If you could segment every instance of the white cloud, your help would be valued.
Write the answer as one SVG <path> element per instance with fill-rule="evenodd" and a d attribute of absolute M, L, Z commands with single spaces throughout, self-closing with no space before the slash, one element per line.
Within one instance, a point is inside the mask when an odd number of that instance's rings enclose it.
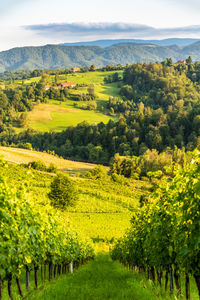
<path fill-rule="evenodd" d="M 34 25 L 26 26 L 25 29 L 32 31 L 36 33 L 40 36 L 52 38 L 62 39 L 66 41 L 69 39 L 73 39 L 75 40 L 79 39 L 92 38 L 99 38 L 99 39 L 111 37 L 113 36 L 135 38 L 154 38 L 177 37 L 200 37 L 200 25 L 183 27 L 165 28 L 156 28 L 141 24 L 121 23 L 82 23 L 66 23 Z"/>

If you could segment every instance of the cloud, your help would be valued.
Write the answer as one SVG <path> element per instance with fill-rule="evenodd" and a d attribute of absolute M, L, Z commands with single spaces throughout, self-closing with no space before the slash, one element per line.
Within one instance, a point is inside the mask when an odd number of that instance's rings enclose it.
<path fill-rule="evenodd" d="M 163 28 L 156 28 L 141 24 L 119 23 L 62 23 L 58 24 L 31 25 L 30 25 L 23 28 L 34 32 L 41 36 L 47 36 L 55 39 L 56 38 L 60 39 L 65 38 L 79 39 L 83 40 L 83 38 L 100 38 L 116 36 L 122 37 L 126 37 L 128 36 L 133 38 L 137 37 L 146 38 L 151 38 L 155 37 L 159 38 L 168 37 L 175 37 L 184 36 L 184 37 L 195 36 L 193 35 L 200 37 L 200 25 L 189 26 L 185 27 Z"/>
<path fill-rule="evenodd" d="M 124 23 L 62 23 L 60 24 L 54 24 L 38 25 L 34 25 L 26 26 L 25 28 L 29 30 L 35 31 L 40 34 L 52 34 L 52 35 L 60 33 L 73 34 L 85 34 L 89 35 L 98 34 L 107 34 L 120 33 L 147 32 L 153 30 L 153 28 L 149 26 L 145 25 L 132 24 Z"/>

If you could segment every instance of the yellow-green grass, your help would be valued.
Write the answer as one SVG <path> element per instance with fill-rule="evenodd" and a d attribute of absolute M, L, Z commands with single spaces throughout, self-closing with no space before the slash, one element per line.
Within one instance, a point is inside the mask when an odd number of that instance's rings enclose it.
<path fill-rule="evenodd" d="M 58 76 L 60 82 L 68 81 L 69 82 L 73 82 L 78 85 L 84 85 L 84 87 L 76 87 L 76 89 L 69 89 L 69 100 L 63 103 L 63 102 L 55 100 L 49 100 L 49 104 L 39 104 L 35 105 L 33 111 L 29 112 L 28 115 L 27 124 L 25 128 L 16 128 L 16 132 L 19 132 L 29 127 L 42 132 L 54 130 L 55 131 L 61 131 L 65 129 L 69 126 L 75 126 L 79 123 L 86 121 L 90 124 L 102 122 L 107 123 L 111 119 L 116 121 L 117 117 L 112 117 L 105 114 L 105 101 L 108 101 L 109 97 L 120 97 L 119 92 L 120 90 L 117 83 L 105 84 L 103 79 L 107 76 L 112 75 L 116 71 L 105 72 L 95 71 L 97 72 L 75 73 L 66 75 L 64 74 Z M 94 85 L 97 105 L 97 110 L 93 111 L 83 110 L 81 106 L 87 102 L 75 101 L 70 100 L 70 94 L 76 94 L 87 93 L 87 88 L 90 84 Z M 38 82 L 42 77 L 35 77 L 27 80 L 16 80 L 10 84 L 6 82 L 6 88 L 14 88 L 23 85 L 28 85 L 34 82 Z M 50 78 L 51 83 L 53 84 L 56 77 L 52 75 Z M 122 78 L 122 71 L 118 71 L 118 72 Z M 77 107 L 73 107 L 75 103 Z M 2 87 L 5 85 L 2 82 Z"/>
<path fill-rule="evenodd" d="M 118 96 L 119 94 L 119 90 L 117 87 L 117 83 L 108 84 L 104 84 L 104 78 L 117 72 L 121 77 L 121 79 L 123 75 L 123 71 L 110 71 L 106 72 L 97 71 L 93 72 L 88 72 L 84 73 L 78 72 L 71 74 L 66 74 L 58 75 L 59 81 L 62 82 L 68 81 L 69 82 L 73 82 L 76 84 L 83 84 L 88 86 L 92 84 L 95 86 L 96 95 L 101 96 L 102 100 L 107 100 L 108 96 Z M 14 87 L 12 88 L 22 85 L 28 85 L 35 82 L 39 82 L 41 78 L 41 76 L 23 80 L 16 80 L 11 83 L 6 82 L 6 87 Z M 54 84 L 55 80 L 55 76 L 53 75 L 51 76 L 50 77 L 50 84 Z"/>
<path fill-rule="evenodd" d="M 111 245 L 119 238 L 123 236 L 127 229 L 130 225 L 130 221 L 133 214 L 129 211 L 125 211 L 127 212 L 115 213 L 69 213 L 71 212 L 66 213 L 66 216 L 69 220 L 72 225 L 82 236 L 90 238 L 93 242 L 96 250 L 108 250 Z M 92 201 L 96 201 L 95 197 Z"/>
<path fill-rule="evenodd" d="M 80 178 L 74 177 L 74 182 L 77 192 L 77 204 L 73 207 L 69 207 L 64 213 L 67 219 L 82 235 L 92 239 L 97 249 L 101 249 L 108 250 L 110 244 L 119 237 L 123 235 L 130 223 L 130 219 L 138 205 L 140 197 L 142 193 L 147 193 L 150 187 L 149 183 L 135 180 L 130 180 L 128 185 L 115 182 L 108 176 L 103 180 L 95 180 L 84 178 Z M 95 166 L 95 165 L 76 162 L 60 159 L 48 154 L 24 149 L 0 147 L 0 155 L 4 156 L 5 160 L 16 163 L 15 165 L 10 164 L 6 167 L 0 165 L 0 173 L 7 178 L 10 185 L 16 187 L 22 184 L 28 186 L 30 191 L 34 198 L 41 203 L 45 203 L 49 201 L 47 196 L 53 176 L 50 174 L 46 174 L 17 165 L 21 163 L 27 163 L 30 161 L 41 160 L 48 166 L 52 161 L 60 170 L 67 171 L 74 174 L 77 172 L 83 173 Z"/>
<path fill-rule="evenodd" d="M 71 126 L 75 126 L 81 122 L 86 121 L 91 124 L 102 122 L 107 123 L 111 119 L 116 119 L 114 118 L 103 114 L 103 113 L 74 108 L 70 102 L 65 103 L 56 101 L 54 101 L 49 104 L 41 104 L 35 105 L 34 109 L 28 115 L 28 124 L 27 126 L 39 131 L 43 132 L 52 130 L 59 131 L 66 129 L 66 127 Z"/>
<path fill-rule="evenodd" d="M 53 163 L 58 169 L 58 170 L 66 172 L 71 174 L 76 173 L 84 173 L 95 167 L 97 165 L 92 164 L 73 161 L 63 159 L 47 153 L 24 149 L 16 148 L 4 147 L 0 147 L 0 155 L 7 161 L 14 163 L 20 164 L 24 163 L 26 164 L 32 161 L 36 161 L 40 160 L 41 161 L 47 166 L 51 163 Z"/>
<path fill-rule="evenodd" d="M 115 300 L 170 300 L 185 299 L 185 282 L 184 277 L 181 273 L 181 295 L 178 295 L 178 291 L 175 287 L 173 293 L 170 293 L 168 283 L 168 290 L 166 293 L 165 288 L 164 279 L 165 273 L 163 272 L 162 286 L 160 286 L 157 280 L 153 283 L 151 280 L 147 280 L 147 276 L 146 272 L 135 272 L 134 269 L 129 269 L 116 261 L 112 261 L 107 253 L 100 253 L 95 258 L 95 259 L 75 270 L 74 274 L 68 274 L 64 276 L 60 276 L 57 280 L 46 284 L 43 288 L 42 286 L 37 290 L 33 291 L 34 283 L 32 280 L 31 285 L 33 293 L 27 298 L 34 300 Z M 191 274 L 190 279 L 190 299 L 195 300 L 199 299 L 198 293 L 195 281 Z M 24 290 L 25 292 L 25 285 L 23 285 Z"/>
<path fill-rule="evenodd" d="M 48 104 L 41 104 L 35 105 L 33 111 L 28 114 L 28 124 L 27 126 L 42 132 L 52 130 L 60 131 L 64 129 L 69 126 L 75 126 L 79 123 L 86 121 L 90 124 L 102 122 L 107 123 L 111 119 L 115 120 L 116 118 L 106 115 L 102 112 L 99 111 L 104 101 L 108 101 L 110 96 L 119 96 L 119 88 L 117 87 L 117 83 L 108 84 L 104 84 L 104 77 L 112 74 L 115 72 L 89 72 L 85 73 L 77 73 L 69 75 L 60 75 L 59 77 L 60 81 L 72 81 L 78 84 L 83 84 L 87 86 L 85 87 L 79 87 L 76 89 L 71 89 L 68 91 L 72 94 L 78 94 L 87 92 L 87 87 L 92 84 L 94 85 L 95 89 L 95 93 L 97 97 L 96 101 L 98 110 L 94 111 L 91 111 L 80 109 L 85 102 L 75 101 L 68 100 L 67 102 L 62 102 L 54 100 L 50 100 Z M 73 107 L 76 102 L 77 108 Z M 121 76 L 122 74 L 121 70 L 120 72 Z M 52 75 L 52 80 L 54 78 Z"/>
<path fill-rule="evenodd" d="M 101 100 L 108 100 L 110 96 L 116 97 L 120 97 L 119 92 L 120 89 L 117 87 L 117 83 L 108 84 L 104 84 L 104 78 L 115 73 L 115 71 L 106 72 L 102 72 L 96 71 L 97 72 L 78 73 L 67 75 L 60 75 L 61 82 L 62 81 L 66 80 L 72 82 L 73 82 L 77 84 L 83 84 L 87 86 L 92 85 L 94 85 L 95 91 L 96 96 Z M 120 75 L 122 78 L 122 71 L 117 71 Z"/>

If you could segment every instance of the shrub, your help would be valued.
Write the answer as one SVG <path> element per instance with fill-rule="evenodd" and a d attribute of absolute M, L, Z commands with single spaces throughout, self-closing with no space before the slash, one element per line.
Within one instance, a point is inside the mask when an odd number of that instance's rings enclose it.
<path fill-rule="evenodd" d="M 56 173 L 57 171 L 57 167 L 52 163 L 51 162 L 49 166 L 46 170 L 46 171 L 52 173 Z"/>
<path fill-rule="evenodd" d="M 74 206 L 76 202 L 77 198 L 77 194 L 74 183 L 73 182 L 69 177 L 69 176 L 61 174 L 58 174 L 54 179 L 51 184 L 51 189 L 48 195 L 49 198 L 51 202 L 51 205 L 57 208 L 64 209 L 68 206 Z"/>
<path fill-rule="evenodd" d="M 42 161 L 38 160 L 39 161 L 34 161 L 30 162 L 27 164 L 21 164 L 25 167 L 31 168 L 39 171 L 43 171 L 51 173 L 56 173 L 57 171 L 57 167 L 52 163 L 50 163 L 49 167 L 46 167 L 46 166 Z"/>
<path fill-rule="evenodd" d="M 107 176 L 107 172 L 106 168 L 100 165 L 98 165 L 98 166 L 92 169 L 86 173 L 86 177 L 94 179 L 102 179 L 106 177 Z"/>
<path fill-rule="evenodd" d="M 34 161 L 30 162 L 26 165 L 27 167 L 32 168 L 36 170 L 42 171 L 46 171 L 46 166 L 42 161 L 38 160 L 39 161 Z"/>

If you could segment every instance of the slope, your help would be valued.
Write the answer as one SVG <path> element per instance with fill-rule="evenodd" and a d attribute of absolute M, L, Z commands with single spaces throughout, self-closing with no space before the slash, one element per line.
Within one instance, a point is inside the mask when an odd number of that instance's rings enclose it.
<path fill-rule="evenodd" d="M 123 65 L 130 64 L 136 62 L 152 62 L 161 61 L 168 57 L 172 57 L 173 60 L 177 60 L 185 57 L 185 50 L 180 47 L 163 46 L 147 43 L 143 44 L 131 43 L 121 43 L 105 48 L 94 46 L 73 46 L 49 45 L 38 47 L 30 47 L 16 48 L 6 51 L 0 52 L 0 73 L 7 70 L 26 69 L 24 70 L 41 69 L 53 69 L 66 67 L 71 68 L 77 66 L 89 66 L 93 64 L 100 66 L 104 66 L 108 64 L 117 64 L 119 63 Z M 191 50 L 192 55 L 196 61 L 200 58 L 199 52 L 194 44 L 188 46 Z"/>

